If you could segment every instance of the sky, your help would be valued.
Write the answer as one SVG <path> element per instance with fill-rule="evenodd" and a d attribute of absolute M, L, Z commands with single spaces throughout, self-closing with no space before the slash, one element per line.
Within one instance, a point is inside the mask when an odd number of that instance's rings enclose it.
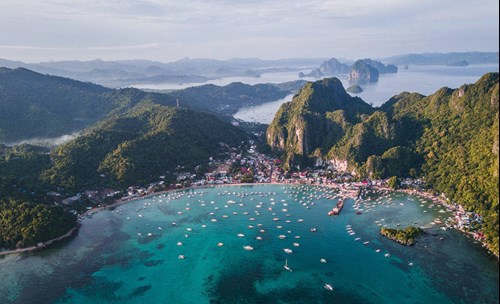
<path fill-rule="evenodd" d="M 105 60 L 144 59 L 168 62 L 186 57 L 226 59 L 237 57 L 256 57 L 264 59 L 295 58 L 360 58 L 367 57 L 376 58 L 409 53 L 471 51 L 498 51 L 499 39 L 499 0 L 269 0 L 44 0 L 0 0 L 0 58 L 30 62 L 57 60 L 90 60 L 98 58 Z"/>

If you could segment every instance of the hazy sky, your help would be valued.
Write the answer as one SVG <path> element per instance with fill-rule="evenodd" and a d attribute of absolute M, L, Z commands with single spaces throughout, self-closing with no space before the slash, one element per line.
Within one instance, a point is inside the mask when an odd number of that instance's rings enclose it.
<path fill-rule="evenodd" d="M 407 53 L 464 51 L 498 51 L 499 37 L 499 0 L 493 0 L 209 0 L 0 0 L 0 58 L 32 62 L 49 60 L 130 59 L 144 59 L 170 61 L 186 57 L 199 57 L 224 59 L 234 57 L 257 57 L 268 59 L 298 57 L 342 57 L 346 58 L 379 57 Z"/>

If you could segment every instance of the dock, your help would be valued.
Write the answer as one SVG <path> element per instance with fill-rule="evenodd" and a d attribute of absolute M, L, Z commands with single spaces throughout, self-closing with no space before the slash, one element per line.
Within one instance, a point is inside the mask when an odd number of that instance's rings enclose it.
<path fill-rule="evenodd" d="M 335 215 L 339 215 L 344 205 L 344 201 L 341 199 L 340 199 L 334 208 L 330 211 L 328 213 L 329 216 Z"/>

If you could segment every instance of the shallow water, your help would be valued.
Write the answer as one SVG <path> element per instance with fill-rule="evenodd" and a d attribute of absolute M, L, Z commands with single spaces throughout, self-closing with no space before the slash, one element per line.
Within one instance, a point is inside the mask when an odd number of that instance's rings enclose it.
<path fill-rule="evenodd" d="M 209 188 L 176 192 L 164 196 L 138 200 L 118 207 L 112 211 L 103 211 L 84 221 L 77 237 L 44 251 L 20 256 L 10 256 L 0 259 L 0 303 L 443 303 L 497 303 L 499 298 L 498 284 L 499 280 L 498 265 L 481 247 L 454 230 L 443 231 L 430 223 L 436 218 L 446 219 L 449 213 L 439 213 L 440 207 L 410 196 L 395 193 L 376 202 L 375 198 L 355 209 L 354 200 L 347 200 L 340 216 L 330 217 L 325 214 L 337 203 L 331 189 L 305 186 L 259 185 Z M 413 247 L 405 247 L 379 236 L 379 226 L 395 227 L 398 223 L 403 227 L 410 225 L 429 227 L 428 234 Z M 286 271 L 283 267 L 286 259 L 293 272 Z M 335 288 L 332 292 L 323 288 L 326 282 Z M 254 251 L 245 251 L 242 246 L 253 246 Z M 283 248 L 293 249 L 293 254 L 284 253 Z M 186 255 L 184 260 L 178 259 L 178 255 Z M 318 232 L 309 231 L 313 226 Z M 361 208 L 362 215 L 355 214 Z"/>

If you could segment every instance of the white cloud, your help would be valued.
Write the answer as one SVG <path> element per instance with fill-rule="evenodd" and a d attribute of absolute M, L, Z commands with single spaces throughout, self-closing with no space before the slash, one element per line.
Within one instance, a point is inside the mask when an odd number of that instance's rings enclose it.
<path fill-rule="evenodd" d="M 19 0 L 0 3 L 0 57 L 31 61 L 53 59 L 91 59 L 97 57 L 105 59 L 145 58 L 166 61 L 186 56 L 224 58 L 241 56 L 273 58 L 302 56 L 313 57 L 337 56 L 342 57 L 380 56 L 411 52 L 434 51 L 498 50 L 498 0 L 441 0 L 385 0 L 248 0 L 244 1 L 230 0 L 71 0 Z"/>

